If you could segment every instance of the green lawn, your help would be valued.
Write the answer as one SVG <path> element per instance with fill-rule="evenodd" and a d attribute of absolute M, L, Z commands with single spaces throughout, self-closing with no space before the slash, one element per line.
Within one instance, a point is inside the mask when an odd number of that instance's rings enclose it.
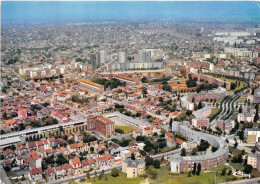
<path fill-rule="evenodd" d="M 218 79 L 232 83 L 232 82 L 235 83 L 236 83 L 236 80 L 226 78 L 222 77 L 218 78 Z M 230 91 L 234 91 L 239 90 L 244 87 L 245 83 L 244 82 L 240 82 L 240 86 L 236 87 L 234 90 L 230 90 Z"/>
<path fill-rule="evenodd" d="M 215 108 L 217 107 L 214 108 L 213 107 L 210 115 L 209 118 L 210 118 L 214 115 L 219 111 L 219 108 Z"/>
<path fill-rule="evenodd" d="M 243 167 L 242 163 L 234 163 L 230 160 L 232 160 L 232 157 L 229 161 L 230 166 L 231 166 L 235 169 L 241 171 L 245 170 L 244 169 L 244 165 Z"/>
<path fill-rule="evenodd" d="M 85 182 L 77 182 L 79 183 L 83 183 L 87 184 L 91 183 L 98 184 L 147 184 L 193 184 L 207 184 L 211 183 L 214 184 L 215 182 L 215 175 L 216 177 L 216 182 L 219 183 L 234 180 L 238 180 L 239 178 L 235 176 L 228 176 L 227 174 L 224 176 L 220 175 L 221 172 L 223 168 L 227 168 L 227 170 L 230 170 L 231 168 L 227 166 L 222 166 L 220 167 L 207 172 L 201 172 L 199 176 L 195 175 L 193 175 L 190 177 L 187 176 L 187 171 L 183 174 L 171 175 L 169 174 L 169 170 L 167 166 L 162 166 L 161 169 L 158 169 L 158 178 L 153 180 L 140 177 L 136 178 L 126 178 L 126 174 L 120 172 L 118 177 L 112 177 L 110 173 L 106 174 L 107 176 L 107 180 L 105 180 L 105 175 L 100 181 L 97 176 L 94 183 L 94 178 L 87 179 Z"/>
<path fill-rule="evenodd" d="M 229 160 L 230 167 L 231 165 L 234 169 L 242 171 L 244 170 L 244 165 L 243 167 L 242 163 L 234 163 L 230 160 L 232 160 L 232 156 Z M 229 150 L 231 151 L 232 155 L 236 155 L 241 154 L 242 150 L 238 149 L 236 149 L 233 147 L 229 146 Z M 246 151 L 245 154 L 246 155 L 247 155 Z"/>
<path fill-rule="evenodd" d="M 87 184 L 87 183 L 102 184 L 123 184 L 121 183 L 126 184 L 138 184 L 145 179 L 140 177 L 136 178 L 127 178 L 125 173 L 119 172 L 119 176 L 117 177 L 113 177 L 112 178 L 111 173 L 106 174 L 107 178 L 107 180 L 105 180 L 105 176 L 103 176 L 101 180 L 98 179 L 98 175 L 96 178 L 95 176 L 95 183 L 94 181 L 94 177 L 93 177 L 89 179 L 85 179 L 87 180 L 85 182 L 81 182 Z M 79 183 L 81 183 L 80 181 Z"/>
<path fill-rule="evenodd" d="M 230 167 L 226 166 L 222 166 L 218 168 L 211 171 L 205 172 L 201 172 L 200 176 L 194 175 L 193 175 L 190 177 L 187 176 L 187 173 L 182 174 L 178 175 L 170 175 L 168 174 L 169 172 L 165 166 L 160 169 L 160 170 L 158 179 L 154 180 L 150 180 L 152 184 L 195 184 L 195 183 L 200 184 L 204 184 L 215 183 L 215 175 L 216 177 L 216 182 L 219 183 L 224 182 L 227 180 L 235 179 L 238 177 L 232 176 L 227 176 L 229 175 L 221 176 L 220 174 L 223 168 L 226 167 L 229 171 Z M 218 172 L 218 173 L 216 176 L 216 172 Z"/>
<path fill-rule="evenodd" d="M 121 126 L 115 125 L 115 128 L 123 130 L 125 134 L 130 133 L 132 133 L 130 132 L 136 128 L 129 126 Z"/>
<path fill-rule="evenodd" d="M 236 155 L 241 154 L 242 150 L 235 148 L 231 146 L 229 146 L 229 151 L 231 151 L 233 155 Z M 245 155 L 247 155 L 247 152 L 245 152 Z"/>

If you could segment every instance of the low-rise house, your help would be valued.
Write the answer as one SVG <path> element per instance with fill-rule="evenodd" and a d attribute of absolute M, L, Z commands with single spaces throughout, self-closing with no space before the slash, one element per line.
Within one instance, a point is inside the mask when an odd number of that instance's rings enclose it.
<path fill-rule="evenodd" d="M 15 158 L 15 154 L 13 150 L 9 149 L 8 149 L 3 152 L 5 159 L 12 159 L 12 160 Z"/>
<path fill-rule="evenodd" d="M 136 139 L 137 136 L 141 136 L 142 134 L 142 133 L 140 129 L 136 129 L 132 131 L 132 137 Z"/>
<path fill-rule="evenodd" d="M 138 157 L 142 155 L 140 153 L 137 149 L 133 148 L 129 148 L 129 150 L 131 153 L 132 154 L 136 155 L 135 156 L 136 159 Z"/>
<path fill-rule="evenodd" d="M 36 142 L 27 142 L 27 146 L 29 149 L 29 151 L 36 150 L 37 149 L 37 145 Z"/>
<path fill-rule="evenodd" d="M 50 181 L 54 181 L 56 177 L 54 176 L 56 176 L 54 171 L 50 168 L 49 168 L 45 170 L 45 177 L 48 182 Z"/>
<path fill-rule="evenodd" d="M 19 154 L 16 158 L 16 164 L 19 166 L 24 164 L 24 160 L 22 156 L 20 155 Z"/>
<path fill-rule="evenodd" d="M 178 138 L 176 138 L 175 141 L 181 148 L 183 148 L 187 147 L 187 143 L 182 140 Z"/>
<path fill-rule="evenodd" d="M 57 179 L 62 179 L 67 177 L 66 171 L 64 167 L 65 166 L 59 166 L 54 168 L 54 172 L 56 176 Z"/>
<path fill-rule="evenodd" d="M 173 138 L 174 137 L 173 133 L 169 132 L 168 132 L 166 133 L 165 134 L 165 139 L 167 140 L 169 138 Z"/>
<path fill-rule="evenodd" d="M 30 178 L 28 179 L 35 182 L 38 181 L 42 181 L 42 172 L 41 168 L 35 168 L 31 169 L 28 176 Z"/>
<path fill-rule="evenodd" d="M 80 159 L 77 157 L 75 158 L 70 160 L 69 162 L 70 166 L 71 164 L 72 166 L 73 175 L 77 175 L 82 174 L 82 171 Z"/>
<path fill-rule="evenodd" d="M 33 168 L 41 168 L 42 166 L 41 161 L 42 161 L 41 157 L 35 152 L 33 151 L 29 153 L 30 157 L 30 167 Z"/>
<path fill-rule="evenodd" d="M 3 163 L 3 166 L 6 167 L 8 167 L 10 170 L 12 166 L 12 161 L 8 159 L 9 160 L 5 160 Z"/>
<path fill-rule="evenodd" d="M 139 150 L 143 150 L 145 145 L 144 143 L 137 143 L 137 146 Z"/>
<path fill-rule="evenodd" d="M 29 150 L 27 147 L 22 145 L 23 146 L 20 146 L 17 150 L 17 154 L 20 155 L 27 155 Z"/>
<path fill-rule="evenodd" d="M 57 145 L 56 141 L 54 137 L 52 137 L 48 139 L 49 144 L 52 148 L 53 147 Z"/>
<path fill-rule="evenodd" d="M 72 165 L 68 164 L 64 164 L 64 168 L 66 172 L 66 176 L 69 177 L 73 175 L 73 169 Z"/>
<path fill-rule="evenodd" d="M 77 142 L 83 142 L 83 135 L 81 133 L 77 132 L 74 134 L 75 140 Z"/>
<path fill-rule="evenodd" d="M 123 160 L 127 159 L 131 157 L 131 152 L 128 150 L 125 150 L 121 151 L 121 155 L 120 153 L 122 160 Z"/>
<path fill-rule="evenodd" d="M 60 149 L 58 149 L 58 153 L 63 155 L 64 156 L 68 156 L 69 154 L 69 152 L 67 148 L 65 147 L 60 147 Z"/>
<path fill-rule="evenodd" d="M 96 158 L 97 166 L 101 168 L 107 166 L 108 166 L 112 167 L 114 164 L 114 157 L 110 156 L 112 155 L 106 154 L 104 156 Z"/>
<path fill-rule="evenodd" d="M 176 144 L 175 140 L 173 138 L 169 137 L 167 140 L 167 147 L 171 148 L 175 146 Z"/>

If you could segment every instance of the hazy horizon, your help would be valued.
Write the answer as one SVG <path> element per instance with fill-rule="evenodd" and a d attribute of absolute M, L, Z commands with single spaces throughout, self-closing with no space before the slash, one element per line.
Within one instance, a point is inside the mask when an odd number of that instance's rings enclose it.
<path fill-rule="evenodd" d="M 254 3 L 247 1 L 206 1 L 186 1 L 182 2 L 176 1 L 165 2 L 165 1 L 158 2 L 152 1 L 127 1 L 129 2 L 121 1 L 95 1 L 97 2 L 89 1 L 10 1 L 2 1 L 2 13 L 1 18 L 2 25 L 9 24 L 39 23 L 43 22 L 48 23 L 59 23 L 82 22 L 114 20 L 139 20 L 143 21 L 148 20 L 177 20 L 206 21 L 217 22 L 248 23 L 260 24 L 260 9 Z"/>

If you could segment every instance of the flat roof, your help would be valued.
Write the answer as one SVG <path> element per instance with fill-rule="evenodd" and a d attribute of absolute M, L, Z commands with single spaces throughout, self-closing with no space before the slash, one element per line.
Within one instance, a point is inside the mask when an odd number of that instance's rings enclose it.
<path fill-rule="evenodd" d="M 3 146 L 4 146 L 15 143 L 19 142 L 23 142 L 22 141 L 20 137 L 14 137 L 10 138 L 4 139 L 0 141 L 0 147 Z"/>

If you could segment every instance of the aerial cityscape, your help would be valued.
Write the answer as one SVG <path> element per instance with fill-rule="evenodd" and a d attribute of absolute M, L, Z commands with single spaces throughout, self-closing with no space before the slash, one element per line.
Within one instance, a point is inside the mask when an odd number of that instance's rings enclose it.
<path fill-rule="evenodd" d="M 254 1 L 110 1 L 1 1 L 1 28 L 0 133 L 0 184 L 37 184 L 41 183 L 54 184 L 173 184 L 260 183 L 260 53 L 260 2 Z"/>

